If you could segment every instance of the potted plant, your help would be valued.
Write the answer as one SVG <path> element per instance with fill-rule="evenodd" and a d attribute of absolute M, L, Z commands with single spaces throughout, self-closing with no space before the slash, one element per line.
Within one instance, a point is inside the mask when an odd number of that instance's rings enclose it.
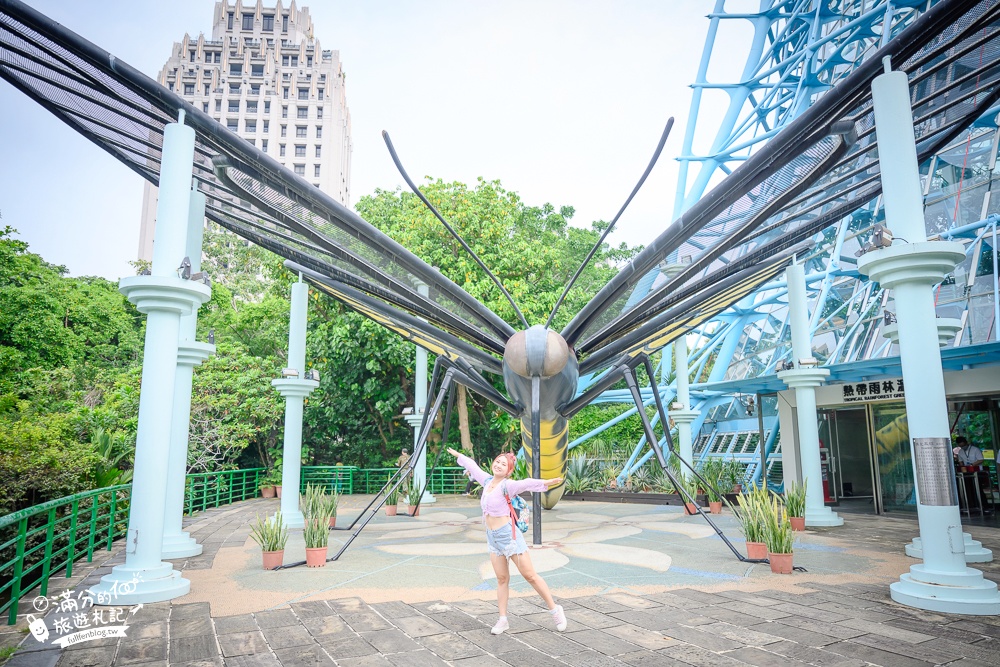
<path fill-rule="evenodd" d="M 694 515 L 698 513 L 697 497 L 699 490 L 699 480 L 693 475 L 683 478 L 680 481 L 684 488 L 685 494 L 681 494 L 685 507 L 685 513 L 689 515 Z"/>
<path fill-rule="evenodd" d="M 804 514 L 806 499 L 806 484 L 790 483 L 787 488 L 784 495 L 785 499 L 785 507 L 792 530 L 797 531 L 805 531 L 805 521 Z"/>
<path fill-rule="evenodd" d="M 329 527 L 331 528 L 335 527 L 336 521 L 336 517 L 339 501 L 339 495 L 336 490 L 332 490 L 330 494 L 324 494 L 323 499 L 325 505 L 326 511 L 329 516 Z"/>
<path fill-rule="evenodd" d="M 738 494 L 742 492 L 742 483 L 745 477 L 746 471 L 746 465 L 735 459 L 730 459 L 725 462 L 722 476 L 723 488 L 723 492 Z"/>
<path fill-rule="evenodd" d="M 724 465 L 720 459 L 709 459 L 703 466 L 701 472 L 707 483 L 707 488 L 705 489 L 708 499 L 711 514 L 720 514 L 722 507 L 722 497 L 719 491 L 718 486 L 721 482 L 724 469 Z"/>
<path fill-rule="evenodd" d="M 767 558 L 767 548 L 764 538 L 764 522 L 762 514 L 764 510 L 763 506 L 768 500 L 769 491 L 762 488 L 754 488 L 750 492 L 739 495 L 737 499 L 738 505 L 729 505 L 738 521 L 745 538 L 748 558 L 755 560 L 762 560 Z"/>
<path fill-rule="evenodd" d="M 272 570 L 282 565 L 284 549 L 287 542 L 287 530 L 279 510 L 272 519 L 262 518 L 257 514 L 256 522 L 251 525 L 251 538 L 262 547 L 263 569 Z"/>
<path fill-rule="evenodd" d="M 272 482 L 269 475 L 264 475 L 259 482 L 259 488 L 263 498 L 275 498 L 276 493 Z"/>
<path fill-rule="evenodd" d="M 410 516 L 419 516 L 419 503 L 422 496 L 422 491 L 416 484 L 412 484 L 407 493 L 408 511 Z"/>
<path fill-rule="evenodd" d="M 308 567 L 320 567 L 325 566 L 328 545 L 330 521 L 329 506 L 326 495 L 320 487 L 307 484 L 305 491 L 300 497 L 300 505 L 304 518 L 303 534 L 306 548 L 306 563 Z"/>
<path fill-rule="evenodd" d="M 400 494 L 398 486 L 390 489 L 386 496 L 385 511 L 387 516 L 395 516 L 397 515 L 399 496 Z"/>
<path fill-rule="evenodd" d="M 777 496 L 772 496 L 766 504 L 764 518 L 764 540 L 767 545 L 769 562 L 773 573 L 790 574 L 792 570 L 793 548 L 794 536 L 784 506 Z"/>

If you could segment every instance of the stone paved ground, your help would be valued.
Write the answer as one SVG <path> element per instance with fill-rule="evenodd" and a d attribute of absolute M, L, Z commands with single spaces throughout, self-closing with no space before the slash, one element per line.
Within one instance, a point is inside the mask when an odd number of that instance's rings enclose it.
<path fill-rule="evenodd" d="M 341 561 L 320 570 L 259 571 L 259 554 L 247 539 L 247 522 L 268 501 L 251 501 L 205 513 L 187 523 L 205 547 L 204 555 L 178 564 L 193 581 L 193 594 L 172 602 L 145 605 L 135 615 L 126 638 L 86 642 L 63 650 L 42 644 L 14 629 L 5 640 L 24 639 L 8 667 L 166 666 L 447 665 L 615 666 L 634 665 L 800 665 L 843 666 L 1000 665 L 1000 617 L 950 616 L 914 610 L 891 602 L 886 586 L 912 561 L 898 557 L 902 543 L 914 535 L 914 521 L 848 515 L 845 528 L 809 531 L 800 541 L 810 573 L 779 576 L 734 560 L 717 538 L 700 536 L 695 519 L 671 516 L 664 508 L 577 503 L 547 525 L 552 549 L 532 552 L 536 562 L 563 563 L 545 573 L 570 618 L 566 633 L 557 633 L 539 599 L 515 580 L 510 608 L 511 632 L 496 638 L 488 632 L 497 616 L 494 586 L 477 565 L 482 559 L 473 531 L 455 515 L 474 515 L 474 506 L 464 499 L 444 499 L 427 511 L 419 529 L 414 519 L 381 520 L 366 530 Z M 88 586 L 122 557 L 114 551 L 108 559 L 63 582 L 69 588 Z M 1000 529 L 976 528 L 972 533 L 988 547 L 1000 550 Z M 594 542 L 574 541 L 572 529 L 559 530 L 558 521 L 578 520 Z M 1000 577 L 1000 565 L 976 565 L 995 581 Z M 195 601 L 206 587 L 227 600 Z M 649 562 L 649 551 L 672 557 L 672 563 Z M 434 586 L 456 579 L 462 586 Z"/>

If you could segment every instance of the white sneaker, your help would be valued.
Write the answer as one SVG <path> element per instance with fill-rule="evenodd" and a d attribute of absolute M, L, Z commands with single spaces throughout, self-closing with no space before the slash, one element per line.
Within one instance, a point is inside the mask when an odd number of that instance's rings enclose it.
<path fill-rule="evenodd" d="M 491 634 L 495 635 L 499 635 L 509 629 L 509 625 L 508 620 L 506 616 L 501 616 L 491 630 Z"/>
<path fill-rule="evenodd" d="M 556 625 L 557 631 L 562 632 L 566 630 L 567 626 L 567 619 L 561 605 L 557 605 L 551 612 Z"/>

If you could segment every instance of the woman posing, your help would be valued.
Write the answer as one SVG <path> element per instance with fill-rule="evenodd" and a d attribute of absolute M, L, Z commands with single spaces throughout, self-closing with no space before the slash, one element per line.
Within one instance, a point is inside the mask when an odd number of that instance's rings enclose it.
<path fill-rule="evenodd" d="M 542 492 L 561 483 L 563 478 L 512 480 L 508 479 L 514 468 L 516 457 L 511 453 L 502 453 L 495 458 L 492 464 L 492 475 L 484 471 L 470 458 L 449 447 L 448 452 L 456 457 L 458 464 L 467 470 L 472 478 L 483 487 L 481 502 L 491 563 L 496 575 L 499 619 L 490 632 L 497 636 L 509 628 L 507 617 L 510 578 L 508 558 L 512 560 L 523 577 L 543 599 L 552 615 L 558 632 L 567 628 L 567 621 L 562 607 L 556 604 L 543 578 L 535 571 L 522 534 L 514 525 L 513 511 L 507 500 L 524 491 Z"/>

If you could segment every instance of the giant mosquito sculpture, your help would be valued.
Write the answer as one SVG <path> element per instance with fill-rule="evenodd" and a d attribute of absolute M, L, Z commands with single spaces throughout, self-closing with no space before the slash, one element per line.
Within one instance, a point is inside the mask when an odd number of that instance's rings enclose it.
<path fill-rule="evenodd" d="M 747 154 L 746 161 L 666 229 L 591 299 L 560 333 L 549 328 L 581 265 L 544 324 L 529 325 L 511 300 L 524 328 L 518 331 L 441 274 L 357 215 L 222 126 L 218 121 L 122 61 L 17 0 L 0 0 L 0 76 L 151 183 L 158 183 L 163 128 L 185 111 L 185 122 L 197 131 L 193 178 L 208 200 L 206 216 L 223 227 L 281 256 L 317 288 L 437 355 L 418 445 L 425 448 L 433 419 L 456 384 L 464 384 L 521 421 L 523 445 L 536 477 L 561 475 L 565 465 L 567 420 L 610 386 L 623 380 L 629 387 L 649 442 L 662 466 L 666 457 L 643 408 L 635 371 L 642 366 L 654 381 L 650 355 L 747 296 L 777 276 L 796 254 L 809 261 L 810 238 L 880 196 L 878 155 L 869 88 L 885 57 L 909 76 L 919 158 L 927 159 L 963 132 L 1000 98 L 1000 5 L 989 0 L 941 0 L 864 60 L 853 73 L 821 96 L 823 72 L 773 83 L 771 95 L 781 95 L 788 86 L 810 85 L 817 89 L 816 101 L 770 140 Z M 353 533 L 332 560 L 343 553 L 410 469 L 397 473 L 347 529 Z M 655 163 L 670 128 L 669 122 L 649 167 L 586 261 L 599 247 Z M 260 46 L 238 40 L 230 46 L 239 58 L 260 56 Z M 534 498 L 535 509 L 554 506 L 563 492 L 560 487 Z M 169 83 L 175 87 L 198 76 L 194 69 L 176 72 Z M 387 137 L 390 152 L 411 188 L 430 205 L 405 173 Z M 486 378 L 488 374 L 503 376 L 506 397 Z M 661 424 L 668 424 L 658 390 L 653 393 Z M 534 511 L 534 542 L 541 540 L 541 512 Z M 577 377 L 594 377 L 587 390 L 577 396 Z M 264 82 L 264 95 L 277 90 L 278 82 Z M 835 33 L 823 48 L 838 48 Z M 672 451 L 668 429 L 664 429 L 665 446 Z M 744 559 L 716 528 L 738 559 Z M 244 97 L 248 86 L 234 85 Z"/>

